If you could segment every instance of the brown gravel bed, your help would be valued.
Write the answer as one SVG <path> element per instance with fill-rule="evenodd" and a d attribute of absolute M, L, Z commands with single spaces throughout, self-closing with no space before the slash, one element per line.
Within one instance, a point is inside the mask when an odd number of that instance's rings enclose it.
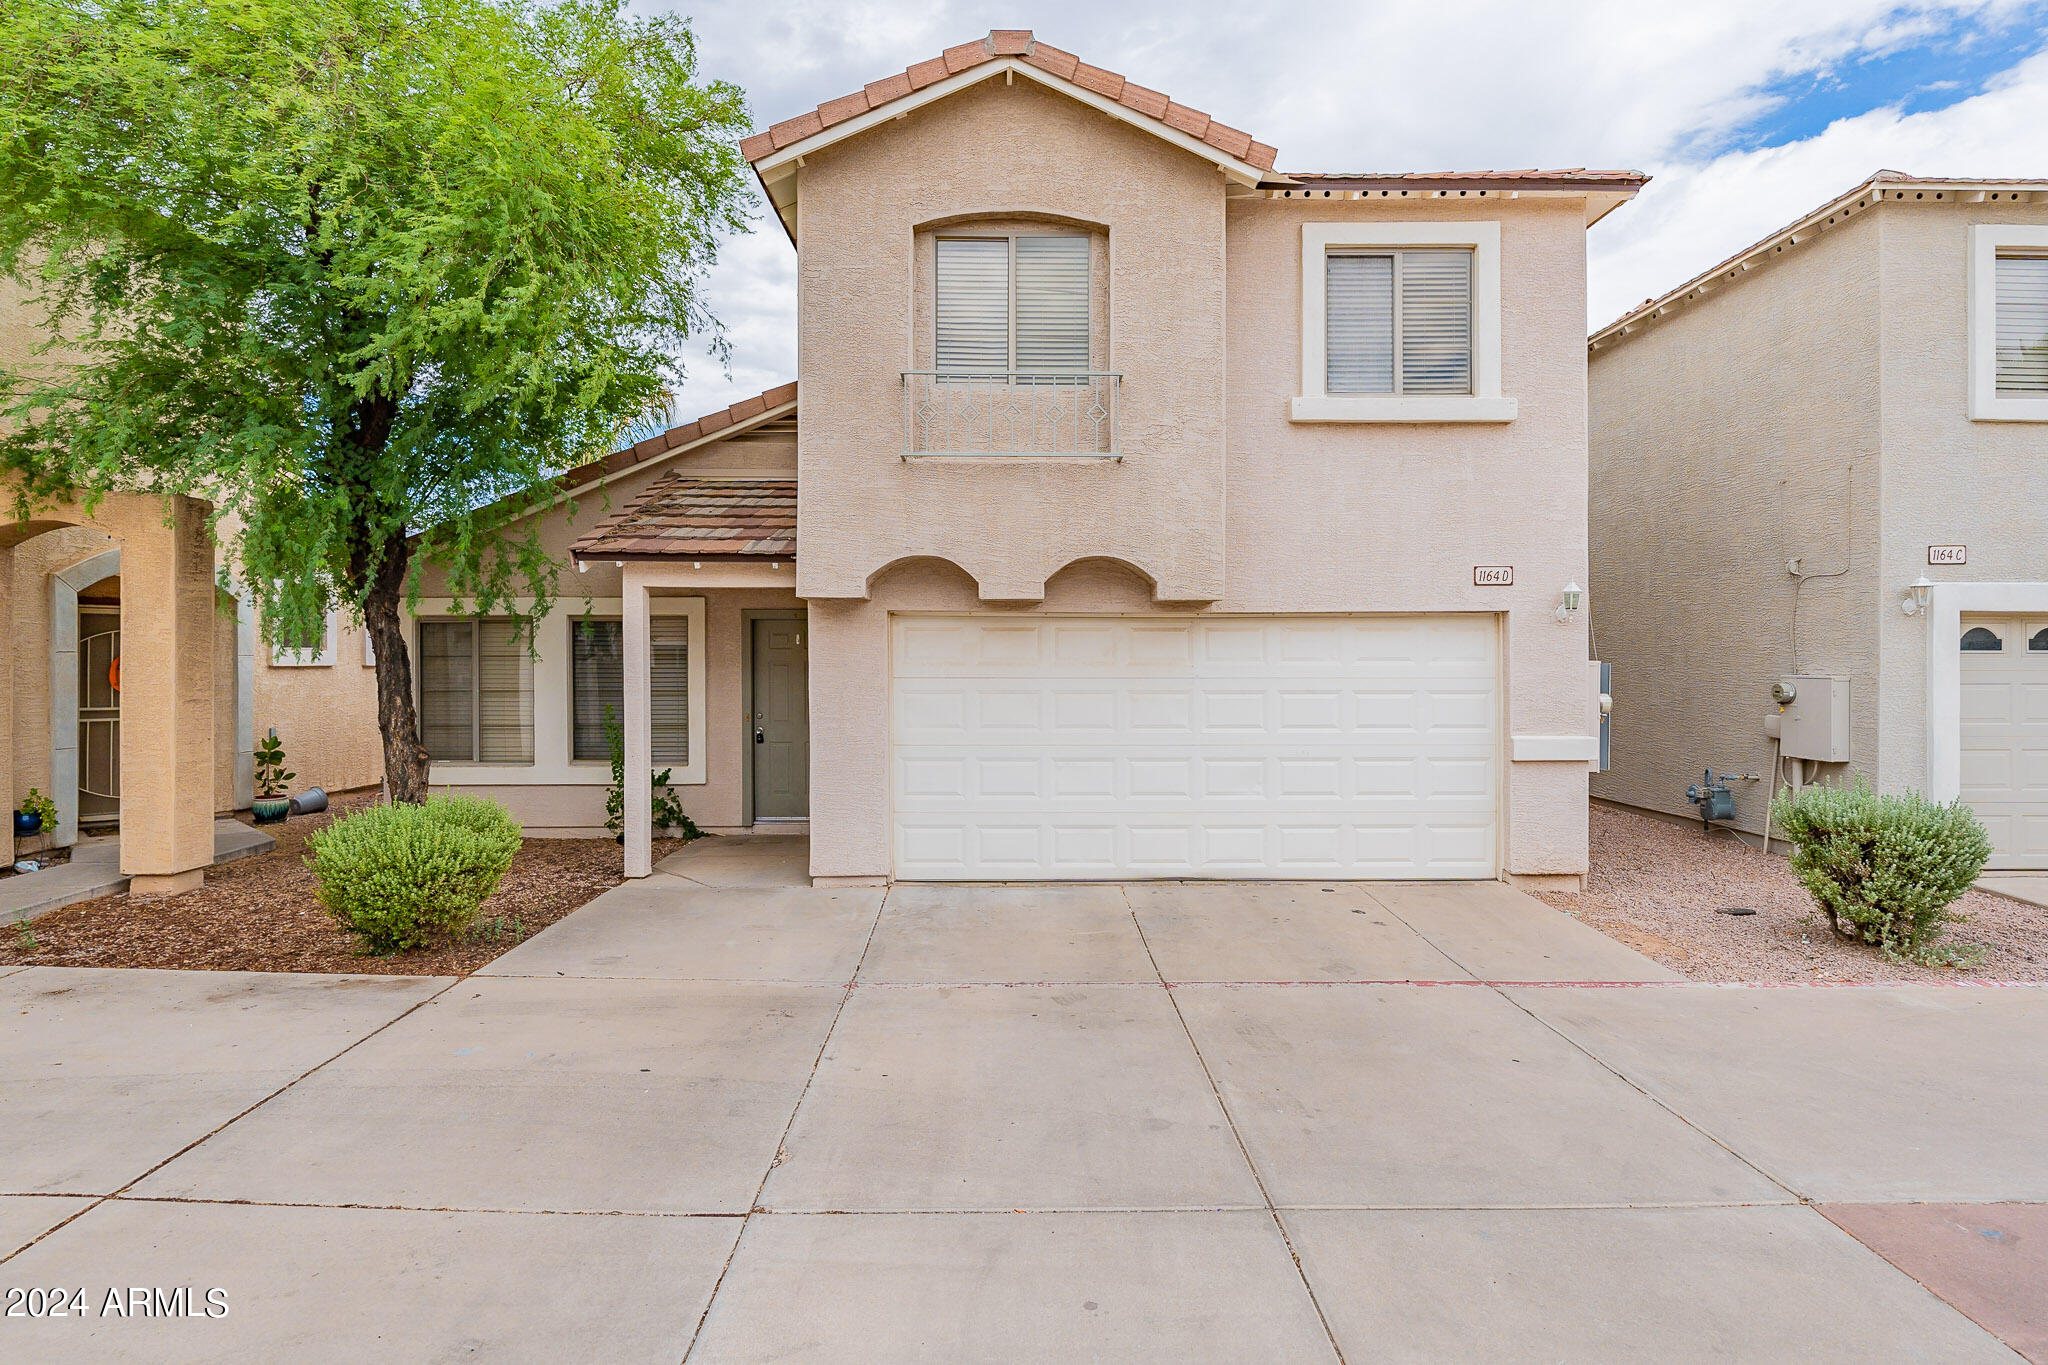
<path fill-rule="evenodd" d="M 1977 889 L 1969 892 L 1956 904 L 1965 921 L 1948 930 L 1949 942 L 1983 946 L 1983 959 L 1970 968 L 1928 968 L 1888 962 L 1873 948 L 1839 940 L 1776 850 L 1769 854 L 1725 834 L 1703 835 L 1699 828 L 1595 803 L 1591 812 L 1591 877 L 1584 893 L 1542 892 L 1539 898 L 1692 979 L 1704 981 L 1836 981 L 2048 980 L 2048 910 Z M 1717 912 L 1733 905 L 1758 911 L 1742 918 Z"/>
<path fill-rule="evenodd" d="M 467 938 L 440 949 L 379 957 L 362 953 L 317 900 L 312 872 L 304 864 L 304 839 L 336 818 L 375 802 L 375 791 L 338 796 L 329 812 L 265 827 L 278 841 L 274 851 L 210 869 L 204 888 L 165 900 L 134 900 L 122 894 L 56 910 L 22 926 L 0 925 L 0 964 L 414 975 L 460 975 L 475 971 L 623 880 L 621 848 L 610 840 L 529 839 Z M 656 840 L 656 860 L 680 847 L 680 841 Z"/>

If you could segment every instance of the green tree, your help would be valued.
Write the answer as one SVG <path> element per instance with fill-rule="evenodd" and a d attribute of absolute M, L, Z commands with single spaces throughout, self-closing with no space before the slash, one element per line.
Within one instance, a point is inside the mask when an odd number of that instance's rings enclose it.
<path fill-rule="evenodd" d="M 0 475 L 12 473 L 18 503 L 119 489 L 208 497 L 233 575 L 260 599 L 267 638 L 305 636 L 334 605 L 361 617 L 374 644 L 386 773 L 395 799 L 422 800 L 427 776 L 400 616 L 423 562 L 443 565 L 453 592 L 482 612 L 548 611 L 558 567 L 514 518 L 559 492 L 553 476 L 610 448 L 618 434 L 662 405 L 679 374 L 671 357 L 687 338 L 725 345 L 700 293 L 720 233 L 746 228 L 741 91 L 701 76 L 686 20 L 630 18 L 611 0 L 16 0 L 0 7 L 0 272 L 24 284 L 47 313 L 60 357 L 0 373 Z"/>

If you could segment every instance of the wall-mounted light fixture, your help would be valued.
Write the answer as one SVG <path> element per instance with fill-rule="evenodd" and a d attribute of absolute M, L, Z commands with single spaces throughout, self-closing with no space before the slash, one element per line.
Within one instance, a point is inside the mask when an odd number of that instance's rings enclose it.
<path fill-rule="evenodd" d="M 1583 589 L 1574 581 L 1570 581 L 1562 591 L 1559 603 L 1555 613 L 1556 619 L 1561 623 L 1570 623 L 1576 616 L 1582 603 Z"/>
<path fill-rule="evenodd" d="M 1912 616 L 1924 611 L 1928 605 L 1933 584 L 1924 574 L 1907 587 L 1901 600 L 1900 609 L 1905 615 Z"/>

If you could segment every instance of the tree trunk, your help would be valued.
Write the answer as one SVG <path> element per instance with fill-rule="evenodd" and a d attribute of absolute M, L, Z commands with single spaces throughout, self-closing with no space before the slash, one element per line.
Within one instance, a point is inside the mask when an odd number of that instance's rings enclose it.
<path fill-rule="evenodd" d="M 401 615 L 403 588 L 412 552 L 402 532 L 385 545 L 364 604 L 365 626 L 375 651 L 379 725 L 382 737 L 387 792 L 394 803 L 422 803 L 428 794 L 429 759 L 420 737 L 411 666 Z"/>

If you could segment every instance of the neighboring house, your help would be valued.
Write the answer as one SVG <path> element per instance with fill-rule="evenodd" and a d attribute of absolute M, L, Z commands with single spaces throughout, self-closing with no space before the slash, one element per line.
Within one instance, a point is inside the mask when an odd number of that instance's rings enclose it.
<path fill-rule="evenodd" d="M 1576 586 L 1586 578 L 1585 227 L 1636 193 L 1632 172 L 1279 173 L 1273 147 L 1018 31 L 996 31 L 742 143 L 798 253 L 800 389 L 775 390 L 573 475 L 578 501 L 547 513 L 542 538 L 579 565 L 529 662 L 501 622 L 452 620 L 431 600 L 418 624 L 421 698 L 435 780 L 492 791 L 538 829 L 587 832 L 603 817 L 602 708 L 623 710 L 629 782 L 627 872 L 649 871 L 647 767 L 670 767 L 686 809 L 712 829 L 807 818 L 814 880 L 1140 878 L 1489 878 L 1577 886 L 1585 871 L 1591 687 Z"/>
<path fill-rule="evenodd" d="M 124 505 L 155 500 L 115 498 L 97 515 L 82 510 L 24 525 L 10 523 L 9 509 L 0 508 L 0 584 L 12 584 L 0 598 L 0 629 L 8 630 L 12 653 L 8 761 L 0 764 L 11 804 L 33 787 L 55 800 L 61 822 L 52 842 L 61 845 L 119 822 L 124 789 L 122 763 L 124 716 L 121 664 L 123 629 L 157 629 L 159 622 L 123 620 Z M 315 784 L 334 790 L 376 785 L 383 775 L 373 670 L 365 667 L 363 638 L 331 615 L 323 639 L 308 649 L 265 655 L 252 607 L 218 592 L 215 615 L 193 627 L 204 634 L 212 655 L 211 792 L 199 800 L 209 814 L 248 808 L 253 792 L 254 740 L 275 727 L 296 775 L 293 792 Z M 33 358 L 42 323 L 16 290 L 0 284 L 0 365 L 62 363 Z"/>
<path fill-rule="evenodd" d="M 1882 790 L 1917 790 L 1973 806 L 1993 835 L 1993 867 L 2048 867 L 2048 181 L 1921 179 L 1887 171 L 1591 336 L 1593 628 L 1595 652 L 1613 665 L 1612 769 L 1594 778 L 1595 796 L 1659 811 L 1690 814 L 1684 791 L 1707 769 L 1735 774 L 1735 825 L 1760 834 L 1773 785 L 1865 774 Z M 1817 709 L 1803 716 L 1806 743 L 1766 734 L 1802 722 L 1798 708 L 1846 692 L 1844 718 L 1831 728 Z M 1782 713 L 1771 684 L 1796 675 L 1843 681 L 1805 685 Z"/>

